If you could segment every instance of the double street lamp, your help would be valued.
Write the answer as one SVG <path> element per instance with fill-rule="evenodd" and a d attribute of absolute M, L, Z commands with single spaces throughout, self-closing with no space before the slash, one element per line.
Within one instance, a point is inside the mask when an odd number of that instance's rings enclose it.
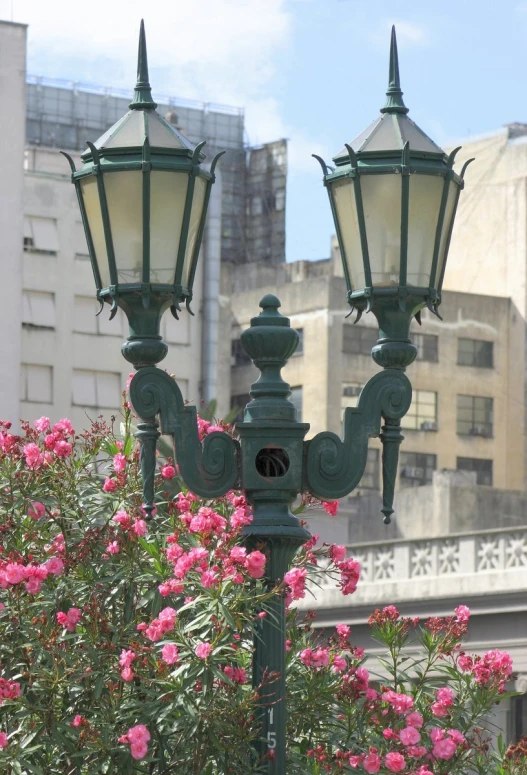
<path fill-rule="evenodd" d="M 298 344 L 299 336 L 279 310 L 280 300 L 268 294 L 259 302 L 262 309 L 241 336 L 243 347 L 261 373 L 251 390 L 243 421 L 236 424 L 236 439 L 223 432 L 212 432 L 200 443 L 196 408 L 185 404 L 177 383 L 157 365 L 169 350 L 159 333 L 162 314 L 169 308 L 176 318 L 183 302 L 189 310 L 205 219 L 219 153 L 205 170 L 202 142 L 195 146 L 156 112 L 149 82 L 144 27 L 141 22 L 137 83 L 129 112 L 94 143 L 88 143 L 81 170 L 69 159 L 90 255 L 98 300 L 111 305 L 111 317 L 122 307 L 130 323 L 130 334 L 121 351 L 136 370 L 130 386 L 131 403 L 140 420 L 136 434 L 141 446 L 144 506 L 148 519 L 153 515 L 156 443 L 161 433 L 172 436 L 182 478 L 191 491 L 205 498 L 219 497 L 235 487 L 245 490 L 254 512 L 253 523 L 243 528 L 243 541 L 267 553 L 266 578 L 271 588 L 281 581 L 299 547 L 311 537 L 289 509 L 298 494 L 306 491 L 323 500 L 344 497 L 358 485 L 366 466 L 369 437 L 379 437 L 383 446 L 383 512 L 387 523 L 391 517 L 401 434 L 400 421 L 411 405 L 411 384 L 403 372 L 418 354 L 409 337 L 410 321 L 426 306 L 437 315 L 447 255 L 465 167 L 458 176 L 452 168 L 457 149 L 448 156 L 408 118 L 400 87 L 395 33 L 392 29 L 388 96 L 379 118 L 334 158 L 334 169 L 319 158 L 333 214 L 352 311 L 374 313 L 379 325 L 379 338 L 371 353 L 376 363 L 384 368 L 363 387 L 357 407 L 345 409 L 343 440 L 329 431 L 304 440 L 310 425 L 298 422 L 289 387 L 280 374 Z M 283 592 L 274 596 L 269 616 L 261 620 L 254 646 L 253 683 L 258 690 L 262 732 L 259 753 L 270 775 L 285 774 L 285 605 Z M 272 683 L 264 680 L 271 673 L 278 677 Z"/>

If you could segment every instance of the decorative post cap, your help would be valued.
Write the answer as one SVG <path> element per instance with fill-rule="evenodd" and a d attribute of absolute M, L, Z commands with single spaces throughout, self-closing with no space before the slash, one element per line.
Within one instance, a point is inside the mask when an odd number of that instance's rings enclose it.
<path fill-rule="evenodd" d="M 403 99 L 403 93 L 400 86 L 400 82 L 398 56 L 395 26 L 392 26 L 390 50 L 389 75 L 389 80 L 388 89 L 386 93 L 387 99 L 385 106 L 381 109 L 381 113 L 408 113 L 408 109 L 405 105 Z"/>
<path fill-rule="evenodd" d="M 134 91 L 134 96 L 132 101 L 128 106 L 133 110 L 156 109 L 158 104 L 153 101 L 149 79 L 146 42 L 144 20 L 141 20 L 138 51 L 137 82 Z"/>
<path fill-rule="evenodd" d="M 285 326 L 290 327 L 290 322 L 288 317 L 282 315 L 278 310 L 281 305 L 280 299 L 272 294 L 266 294 L 261 300 L 259 304 L 263 311 L 258 316 L 251 319 L 251 326 L 266 326 L 270 325 L 275 326 Z"/>

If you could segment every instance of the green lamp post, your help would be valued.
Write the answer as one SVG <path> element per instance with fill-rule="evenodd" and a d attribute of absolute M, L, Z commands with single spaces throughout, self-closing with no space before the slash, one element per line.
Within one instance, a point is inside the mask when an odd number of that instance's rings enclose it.
<path fill-rule="evenodd" d="M 461 179 L 452 171 L 453 154 L 448 158 L 407 118 L 399 83 L 395 34 L 392 38 L 389 97 L 381 118 L 338 156 L 334 172 L 322 164 L 340 244 L 350 303 L 360 312 L 371 309 L 379 321 L 380 337 L 371 354 L 383 370 L 370 379 L 360 394 L 357 407 L 346 409 L 343 440 L 327 431 L 305 440 L 310 425 L 298 422 L 289 387 L 280 374 L 298 344 L 299 336 L 279 310 L 280 300 L 270 293 L 260 301 L 261 312 L 242 335 L 242 345 L 260 372 L 235 438 L 218 431 L 199 441 L 196 408 L 185 404 L 177 383 L 156 365 L 168 352 L 159 332 L 161 316 L 169 307 L 176 316 L 182 301 L 189 305 L 210 190 L 214 180 L 215 157 L 208 173 L 201 167 L 203 142 L 195 147 L 155 112 L 148 77 L 144 29 L 141 23 L 137 87 L 129 112 L 83 154 L 84 166 L 78 171 L 69 159 L 91 257 L 98 299 L 112 304 L 112 316 L 120 306 L 129 318 L 130 334 L 121 351 L 137 370 L 130 385 L 130 399 L 137 414 L 145 510 L 149 520 L 153 515 L 156 443 L 160 433 L 172 436 L 182 478 L 192 491 L 205 498 L 217 497 L 236 487 L 245 490 L 253 509 L 253 522 L 243 529 L 243 541 L 267 554 L 266 579 L 271 589 L 281 582 L 298 548 L 310 538 L 290 508 L 298 493 L 307 491 L 322 499 L 342 498 L 357 486 L 365 470 L 369 437 L 380 437 L 383 444 L 383 511 L 388 522 L 392 511 L 399 446 L 402 440 L 399 423 L 411 404 L 411 386 L 403 370 L 415 359 L 416 349 L 409 340 L 410 321 L 426 303 L 436 312 Z M 286 775 L 285 601 L 283 592 L 276 592 L 267 617 L 259 621 L 253 660 L 253 685 L 258 691 L 262 735 L 256 752 L 268 775 Z"/>

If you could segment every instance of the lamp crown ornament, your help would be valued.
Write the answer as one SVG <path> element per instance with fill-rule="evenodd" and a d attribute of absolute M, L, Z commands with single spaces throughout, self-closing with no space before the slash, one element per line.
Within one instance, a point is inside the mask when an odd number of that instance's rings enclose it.
<path fill-rule="evenodd" d="M 134 97 L 129 105 L 130 109 L 134 110 L 156 109 L 157 105 L 152 98 L 151 88 L 149 80 L 146 40 L 144 20 L 141 20 L 138 50 L 137 77 L 137 82 L 134 91 Z"/>
<path fill-rule="evenodd" d="M 400 86 L 400 81 L 398 55 L 395 26 L 393 24 L 391 34 L 390 54 L 389 63 L 389 78 L 388 89 L 386 93 L 387 99 L 386 104 L 381 109 L 381 113 L 408 113 L 408 109 L 405 105 L 403 99 L 403 93 Z"/>

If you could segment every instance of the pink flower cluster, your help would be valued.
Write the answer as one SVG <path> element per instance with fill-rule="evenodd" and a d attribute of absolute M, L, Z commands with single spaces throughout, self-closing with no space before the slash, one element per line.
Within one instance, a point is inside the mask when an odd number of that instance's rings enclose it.
<path fill-rule="evenodd" d="M 39 565 L 31 564 L 27 565 L 17 562 L 0 563 L 0 588 L 7 589 L 24 581 L 27 592 L 31 594 L 36 594 L 40 591 L 42 582 L 51 574 L 58 576 L 64 571 L 64 563 L 60 558 L 54 557 Z"/>
<path fill-rule="evenodd" d="M 1 749 L 5 748 L 8 744 L 8 739 L 6 734 L 2 731 L 0 731 L 0 749 Z"/>
<path fill-rule="evenodd" d="M 132 650 L 121 649 L 121 654 L 119 660 L 119 664 L 122 668 L 121 674 L 121 678 L 126 682 L 130 682 L 134 679 L 134 674 L 131 666 L 133 662 L 137 657 L 136 653 Z"/>
<path fill-rule="evenodd" d="M 212 650 L 211 644 L 208 642 L 199 642 L 195 649 L 195 653 L 197 657 L 204 660 L 208 658 Z"/>
<path fill-rule="evenodd" d="M 392 707 L 395 713 L 400 714 L 408 713 L 413 707 L 414 701 L 412 697 L 403 693 L 398 693 L 392 690 L 389 690 L 382 693 L 381 697 L 383 701 L 389 703 Z"/>
<path fill-rule="evenodd" d="M 293 568 L 284 575 L 284 583 L 289 586 L 291 600 L 302 599 L 305 595 L 305 584 L 307 576 L 307 570 L 304 568 Z"/>
<path fill-rule="evenodd" d="M 437 701 L 431 704 L 431 712 L 437 717 L 444 717 L 448 715 L 449 709 L 452 705 L 455 696 L 453 691 L 449 687 L 438 688 L 435 693 Z"/>
<path fill-rule="evenodd" d="M 168 643 L 163 647 L 162 652 L 162 657 L 164 661 L 167 665 L 171 665 L 177 663 L 179 660 L 179 651 L 177 647 L 172 643 Z"/>
<path fill-rule="evenodd" d="M 133 758 L 137 760 L 143 759 L 148 754 L 148 745 L 147 745 L 151 738 L 151 736 L 146 726 L 142 724 L 139 724 L 129 729 L 126 735 L 121 736 L 118 740 L 119 743 L 126 744 L 130 744 L 130 751 Z"/>
<path fill-rule="evenodd" d="M 329 649 L 320 647 L 315 650 L 308 648 L 301 651 L 299 655 L 301 662 L 308 667 L 317 668 L 327 667 L 329 665 L 330 657 L 330 653 Z"/>
<path fill-rule="evenodd" d="M 138 625 L 138 628 L 144 629 L 146 637 L 153 642 L 157 642 L 162 638 L 164 634 L 173 630 L 175 626 L 175 622 L 177 617 L 177 611 L 173 608 L 167 605 L 159 614 L 157 618 L 153 619 L 151 623 L 145 627 L 142 625 Z"/>
<path fill-rule="evenodd" d="M 201 507 L 196 514 L 188 512 L 181 515 L 181 519 L 187 527 L 190 533 L 198 533 L 206 535 L 214 535 L 219 536 L 225 531 L 227 524 L 226 519 L 210 507 Z"/>
<path fill-rule="evenodd" d="M 497 686 L 500 693 L 504 691 L 506 682 L 512 672 L 513 667 L 510 655 L 506 652 L 495 649 L 485 653 L 482 657 L 476 656 L 472 657 L 462 653 L 458 659 L 458 665 L 462 671 L 472 673 L 477 683 L 483 686 Z"/>
<path fill-rule="evenodd" d="M 341 578 L 339 584 L 341 590 L 344 595 L 355 593 L 360 576 L 361 567 L 359 562 L 349 557 L 348 559 L 341 562 L 336 563 L 341 573 Z"/>
<path fill-rule="evenodd" d="M 5 699 L 15 699 L 19 697 L 21 693 L 20 684 L 17 682 L 8 680 L 0 676 L 0 706 Z"/>
<path fill-rule="evenodd" d="M 75 433 L 72 427 L 71 422 L 67 419 L 62 419 L 50 429 L 50 420 L 46 417 L 42 417 L 34 423 L 35 428 L 39 433 L 46 434 L 44 437 L 44 452 L 34 441 L 24 445 L 23 450 L 26 466 L 31 470 L 36 470 L 46 463 L 51 463 L 55 458 L 60 458 L 64 459 L 71 456 L 72 452 L 72 446 L 68 439 L 70 437 L 74 437 Z M 49 429 L 50 433 L 46 433 Z"/>
<path fill-rule="evenodd" d="M 66 613 L 61 611 L 56 614 L 56 618 L 59 623 L 69 632 L 74 632 L 78 623 L 80 620 L 82 615 L 82 611 L 78 608 L 72 607 Z"/>
<path fill-rule="evenodd" d="M 113 521 L 120 525 L 120 527 L 130 535 L 140 537 L 145 536 L 148 528 L 146 522 L 140 518 L 132 518 L 126 511 L 120 510 L 112 517 Z"/>
<path fill-rule="evenodd" d="M 237 667 L 226 666 L 223 671 L 228 678 L 235 684 L 242 684 L 246 683 L 247 679 L 247 674 L 245 669 Z"/>

